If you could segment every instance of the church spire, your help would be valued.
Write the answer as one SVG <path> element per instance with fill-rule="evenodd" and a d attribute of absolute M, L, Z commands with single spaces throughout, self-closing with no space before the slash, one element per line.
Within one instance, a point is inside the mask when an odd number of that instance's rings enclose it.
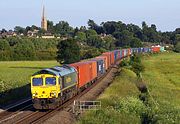
<path fill-rule="evenodd" d="M 43 9 L 42 18 L 45 18 L 45 6 L 43 4 Z"/>
<path fill-rule="evenodd" d="M 41 23 L 41 28 L 47 31 L 47 21 L 45 15 L 45 6 L 43 6 L 42 18 Z"/>

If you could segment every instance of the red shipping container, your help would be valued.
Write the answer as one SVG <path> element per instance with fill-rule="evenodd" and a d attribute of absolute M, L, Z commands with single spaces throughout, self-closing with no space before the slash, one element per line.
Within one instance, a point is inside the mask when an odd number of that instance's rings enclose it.
<path fill-rule="evenodd" d="M 97 63 L 94 61 L 87 61 L 85 62 L 81 62 L 70 64 L 71 66 L 75 67 L 78 73 L 78 87 L 80 88 L 82 87 L 93 80 L 97 77 Z"/>
<path fill-rule="evenodd" d="M 99 56 L 95 58 L 102 59 L 104 60 L 104 64 L 106 71 L 108 68 L 108 57 L 106 56 Z"/>
<path fill-rule="evenodd" d="M 122 49 L 122 58 L 126 57 L 124 55 L 124 49 Z"/>
<path fill-rule="evenodd" d="M 102 54 L 105 55 L 109 57 L 110 61 L 109 60 L 110 64 L 109 66 L 114 64 L 114 52 L 107 52 Z"/>
<path fill-rule="evenodd" d="M 103 53 L 102 56 L 106 56 L 107 58 L 107 68 L 109 68 L 111 64 L 111 55 L 108 53 Z"/>
<path fill-rule="evenodd" d="M 158 46 L 153 46 L 152 49 L 153 52 L 160 52 L 160 47 Z"/>
<path fill-rule="evenodd" d="M 95 61 L 87 61 L 88 64 L 89 62 L 91 72 L 90 70 L 91 73 L 90 78 L 91 81 L 95 79 L 96 77 L 97 79 L 97 62 Z"/>
<path fill-rule="evenodd" d="M 115 62 L 114 52 L 110 52 L 111 54 L 111 64 L 112 66 Z"/>

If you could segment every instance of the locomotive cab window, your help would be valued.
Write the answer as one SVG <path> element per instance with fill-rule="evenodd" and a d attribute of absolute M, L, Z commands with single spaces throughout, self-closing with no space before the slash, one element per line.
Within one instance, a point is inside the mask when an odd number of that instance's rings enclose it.
<path fill-rule="evenodd" d="M 49 78 L 46 78 L 45 84 L 48 85 L 56 85 L 56 78 L 52 77 L 47 77 Z"/>
<path fill-rule="evenodd" d="M 43 81 L 42 78 L 33 78 L 33 82 L 32 80 L 33 86 L 42 86 L 43 85 Z"/>

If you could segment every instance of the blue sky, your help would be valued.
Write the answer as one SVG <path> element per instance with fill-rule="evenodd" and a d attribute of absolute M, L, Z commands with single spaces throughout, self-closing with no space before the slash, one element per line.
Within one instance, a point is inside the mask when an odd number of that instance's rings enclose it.
<path fill-rule="evenodd" d="M 152 24 L 156 24 L 158 30 L 165 31 L 171 31 L 176 29 L 174 28 L 180 27 L 180 0 L 44 0 L 44 2 L 41 0 L 0 0 L 0 29 L 5 28 L 9 29 L 13 29 L 16 25 L 26 27 L 24 26 L 35 25 L 40 26 L 41 17 L 42 11 L 42 4 L 44 4 L 46 8 L 46 13 L 48 20 L 52 20 L 56 23 L 61 20 L 68 21 L 70 25 L 74 27 L 83 25 L 87 26 L 88 19 L 93 19 L 96 23 L 100 24 L 102 22 L 114 20 L 115 21 L 121 21 L 125 23 L 132 23 L 136 24 L 140 26 L 142 21 L 146 21 L 148 25 Z"/>

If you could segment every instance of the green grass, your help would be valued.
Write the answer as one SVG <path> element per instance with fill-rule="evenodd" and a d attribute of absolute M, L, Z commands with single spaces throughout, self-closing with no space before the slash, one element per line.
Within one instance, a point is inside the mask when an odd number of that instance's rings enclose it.
<path fill-rule="evenodd" d="M 145 67 L 145 71 L 142 74 L 143 82 L 147 85 L 150 95 L 147 96 L 147 106 L 140 101 L 138 97 L 141 93 L 137 90 L 135 84 L 138 81 L 135 73 L 127 69 L 123 69 L 119 76 L 116 77 L 112 85 L 106 89 L 104 93 L 98 98 L 102 103 L 102 109 L 97 111 L 93 111 L 87 112 L 79 118 L 78 124 L 101 124 L 99 123 L 106 124 L 127 124 L 131 123 L 136 124 L 142 123 L 145 119 L 149 120 L 149 123 L 168 124 L 180 124 L 180 54 L 174 53 L 161 53 L 159 54 L 155 54 L 151 55 L 143 56 L 142 62 Z"/>
<path fill-rule="evenodd" d="M 18 87 L 26 84 L 30 82 L 30 76 L 35 72 L 41 69 L 54 66 L 59 64 L 55 61 L 8 61 L 6 62 L 0 62 L 0 79 L 4 81 L 8 85 L 15 87 Z"/>
<path fill-rule="evenodd" d="M 37 71 L 44 68 L 51 67 L 60 64 L 55 61 L 2 61 L 4 62 L 0 62 L 0 98 L 0 102 L 1 104 L 14 100 L 18 100 L 16 99 L 27 97 L 30 87 L 28 84 L 30 83 L 30 76 Z M 6 93 L 2 95 L 2 92 L 4 92 Z M 8 92 L 7 92 L 8 90 L 12 90 Z M 23 88 L 20 88 L 21 87 Z"/>
<path fill-rule="evenodd" d="M 155 113 L 157 117 L 158 121 L 156 122 L 161 123 L 170 123 L 168 124 L 175 123 L 180 123 L 180 54 L 176 53 L 162 53 L 160 54 L 147 57 L 144 57 L 143 61 L 142 61 L 145 66 L 145 72 L 143 72 L 142 77 L 143 75 L 143 79 L 147 85 L 151 96 L 153 106 L 156 106 L 158 111 L 156 112 Z"/>

